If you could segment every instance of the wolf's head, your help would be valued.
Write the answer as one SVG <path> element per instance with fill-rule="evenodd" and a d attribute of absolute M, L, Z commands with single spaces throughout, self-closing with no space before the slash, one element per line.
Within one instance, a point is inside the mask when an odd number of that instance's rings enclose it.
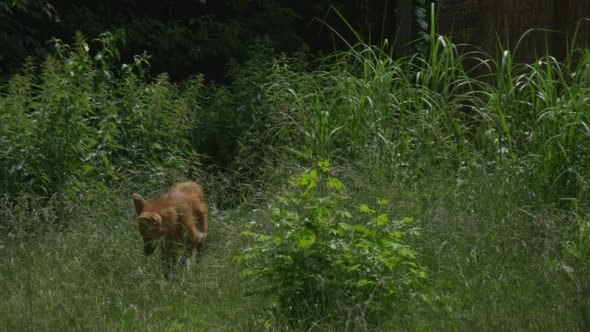
<path fill-rule="evenodd" d="M 145 255 L 151 255 L 155 250 L 157 245 L 157 241 L 160 237 L 162 218 L 159 214 L 153 212 L 147 211 L 148 204 L 139 194 L 133 194 L 133 201 L 137 215 L 138 227 L 144 241 L 144 251 Z"/>

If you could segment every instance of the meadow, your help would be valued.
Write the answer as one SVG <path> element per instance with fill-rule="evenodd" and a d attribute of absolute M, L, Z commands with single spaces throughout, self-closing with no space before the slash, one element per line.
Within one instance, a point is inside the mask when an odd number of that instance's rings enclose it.
<path fill-rule="evenodd" d="M 29 64 L 0 87 L 0 186 L 0 325 L 9 330 L 152 330 L 156 331 L 245 330 L 586 330 L 590 325 L 589 269 L 590 245 L 590 212 L 588 202 L 590 166 L 590 50 L 570 48 L 567 59 L 554 59 L 549 52 L 528 65 L 514 61 L 514 49 L 491 56 L 452 44 L 448 39 L 431 34 L 426 53 L 394 59 L 389 45 L 371 46 L 361 43 L 314 61 L 303 51 L 293 55 L 277 54 L 266 40 L 251 46 L 250 61 L 231 67 L 231 85 L 208 84 L 201 76 L 176 84 L 163 75 L 152 79 L 147 72 L 148 55 L 138 55 L 132 64 L 119 63 L 116 35 L 105 34 L 90 43 L 81 35 L 71 46 L 55 39 L 55 52 L 40 65 Z M 151 198 L 174 182 L 188 179 L 202 182 L 210 209 L 210 228 L 205 256 L 172 282 L 163 279 L 157 256 L 144 257 L 130 196 L 136 192 Z"/>

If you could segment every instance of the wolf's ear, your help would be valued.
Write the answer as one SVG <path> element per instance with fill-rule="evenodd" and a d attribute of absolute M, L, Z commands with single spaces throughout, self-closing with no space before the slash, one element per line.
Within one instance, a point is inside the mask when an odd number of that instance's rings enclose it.
<path fill-rule="evenodd" d="M 133 194 L 133 201 L 137 215 L 139 216 L 143 211 L 147 203 L 141 196 L 137 194 Z"/>

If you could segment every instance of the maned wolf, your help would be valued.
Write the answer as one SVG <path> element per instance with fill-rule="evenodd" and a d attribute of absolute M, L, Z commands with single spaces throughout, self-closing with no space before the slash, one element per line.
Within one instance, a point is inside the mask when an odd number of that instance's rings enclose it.
<path fill-rule="evenodd" d="M 139 230 L 144 241 L 144 254 L 151 255 L 159 244 L 164 274 L 167 279 L 173 275 L 174 269 L 178 263 L 186 263 L 186 260 L 192 256 L 193 251 L 197 251 L 197 255 L 201 254 L 208 229 L 208 209 L 205 202 L 202 187 L 194 182 L 184 182 L 173 185 L 168 192 L 162 194 L 148 204 L 139 194 L 133 194 L 133 201 L 137 215 Z"/>

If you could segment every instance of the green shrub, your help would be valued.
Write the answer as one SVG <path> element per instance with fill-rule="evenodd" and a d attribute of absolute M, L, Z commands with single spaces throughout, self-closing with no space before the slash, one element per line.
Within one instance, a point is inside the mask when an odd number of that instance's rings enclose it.
<path fill-rule="evenodd" d="M 381 213 L 364 204 L 355 212 L 345 208 L 347 201 L 343 183 L 331 176 L 329 162 L 319 162 L 319 167 L 291 179 L 289 191 L 273 203 L 271 230 L 248 230 L 243 234 L 253 238 L 254 242 L 235 259 L 245 264 L 242 275 L 252 283 L 250 287 L 252 292 L 271 296 L 276 299 L 275 307 L 295 324 L 308 327 L 320 321 L 335 324 L 341 323 L 362 325 L 384 323 L 383 315 L 391 315 L 396 301 L 420 292 L 425 273 L 418 263 L 415 249 L 405 242 L 412 219 L 407 218 L 402 221 L 390 220 L 388 213 Z M 384 210 L 389 202 L 380 199 L 377 203 L 379 210 Z"/>
<path fill-rule="evenodd" d="M 68 45 L 59 40 L 54 40 L 55 51 L 38 70 L 27 65 L 23 73 L 11 78 L 5 86 L 0 86 L 0 141 L 3 147 L 0 152 L 0 181 L 10 194 L 25 191 L 48 196 L 80 187 L 83 180 L 89 179 L 105 182 L 132 177 L 145 179 L 145 172 L 150 172 L 150 181 L 190 172 L 197 164 L 194 151 L 188 140 L 193 120 L 194 98 L 182 98 L 178 88 L 163 75 L 151 81 L 146 74 L 147 58 L 146 54 L 135 56 L 133 63 L 121 65 L 118 61 L 117 35 L 105 33 L 97 41 L 100 47 L 93 51 L 80 34 L 73 45 Z M 202 78 L 190 83 L 196 91 L 202 86 Z"/>

